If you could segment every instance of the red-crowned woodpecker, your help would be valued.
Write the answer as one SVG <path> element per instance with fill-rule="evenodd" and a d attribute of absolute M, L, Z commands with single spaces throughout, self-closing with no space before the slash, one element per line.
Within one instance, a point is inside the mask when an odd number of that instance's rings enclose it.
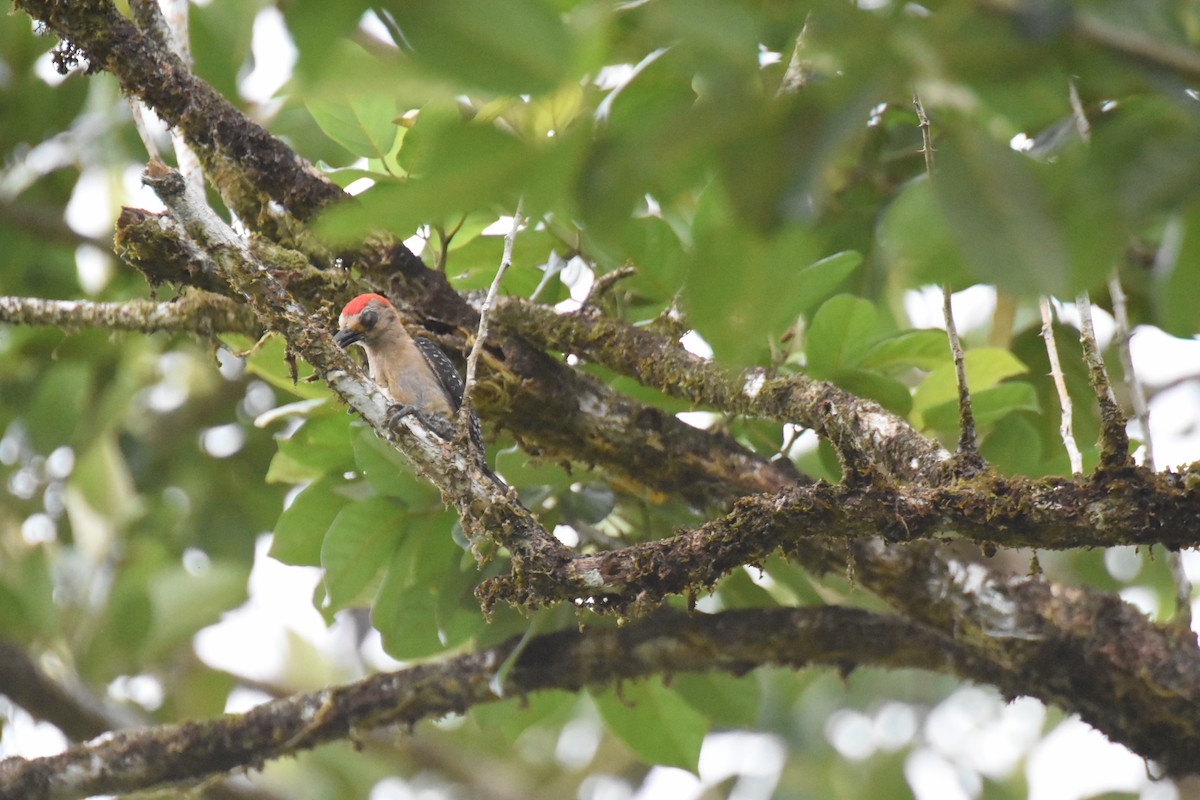
<path fill-rule="evenodd" d="M 405 415 L 413 414 L 442 438 L 449 440 L 455 435 L 454 418 L 462 403 L 464 388 L 463 380 L 446 354 L 428 338 L 410 336 L 393 305 L 380 294 L 362 294 L 346 304 L 339 318 L 339 329 L 334 336 L 335 343 L 344 348 L 357 343 L 365 349 L 371 378 L 395 404 L 388 409 L 388 424 L 394 427 Z M 469 425 L 470 436 L 482 460 L 484 451 L 478 418 L 472 413 Z"/>

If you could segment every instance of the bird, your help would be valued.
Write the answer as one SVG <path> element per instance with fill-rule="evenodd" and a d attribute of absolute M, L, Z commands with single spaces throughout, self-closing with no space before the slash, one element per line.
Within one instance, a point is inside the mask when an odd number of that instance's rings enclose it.
<path fill-rule="evenodd" d="M 387 411 L 387 424 L 394 429 L 403 417 L 413 415 L 443 439 L 452 440 L 456 432 L 454 420 L 463 402 L 464 383 L 456 368 L 442 349 L 428 338 L 410 335 L 392 303 L 380 294 L 369 293 L 359 295 L 348 302 L 340 314 L 334 342 L 345 350 L 356 343 L 365 350 L 370 377 L 394 404 Z M 481 460 L 485 462 L 485 452 L 478 418 L 472 411 L 468 424 L 470 438 Z"/>

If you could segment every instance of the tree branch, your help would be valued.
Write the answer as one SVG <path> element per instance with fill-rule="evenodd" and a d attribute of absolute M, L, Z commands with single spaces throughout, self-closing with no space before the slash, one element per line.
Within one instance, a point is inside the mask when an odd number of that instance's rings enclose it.
<path fill-rule="evenodd" d="M 1051 29 L 1038 31 L 1043 37 L 1050 32 L 1068 32 L 1080 39 L 1117 55 L 1155 69 L 1170 72 L 1188 81 L 1200 81 L 1200 52 L 1185 46 L 1167 41 L 1105 20 L 1093 13 L 1075 10 L 1066 5 L 1048 6 L 1027 0 L 975 0 L 981 8 L 1004 15 L 1014 21 L 1031 21 Z"/>
<path fill-rule="evenodd" d="M 799 668 L 812 664 L 834 665 L 845 672 L 859 665 L 923 669 L 997 685 L 1006 695 L 1031 695 L 1079 712 L 1113 738 L 1158 761 L 1173 775 L 1200 771 L 1200 664 L 1194 646 L 1181 645 L 1111 596 L 1077 592 L 1059 598 L 1039 579 L 1026 578 L 1010 585 L 984 587 L 1002 598 L 1020 598 L 1021 607 L 1036 609 L 999 645 L 980 645 L 900 618 L 840 607 L 730 611 L 712 615 L 665 613 L 619 627 L 596 627 L 533 638 L 505 680 L 504 697 L 551 689 L 577 690 L 624 680 L 702 670 L 738 673 L 769 664 Z M 188 782 L 298 752 L 360 731 L 391 725 L 410 725 L 498 700 L 489 686 L 496 669 L 516 647 L 515 639 L 497 647 L 324 690 L 266 703 L 242 714 L 209 721 L 122 732 L 51 757 L 0 761 L 0 797 L 63 798 L 131 791 L 168 783 Z M 1151 720 L 1142 713 L 1125 716 L 1139 702 L 1160 709 Z M 1087 604 L 1096 617 L 1072 617 L 1079 604 Z M 1136 695 L 1121 695 L 1135 676 Z M 1092 632 L 1093 618 L 1108 627 Z M 1104 647 L 1092 647 L 1096 636 Z"/>
<path fill-rule="evenodd" d="M 113 730 L 146 726 L 146 719 L 124 708 L 104 703 L 75 680 L 55 680 L 43 670 L 24 652 L 14 644 L 0 639 L 0 692 L 34 717 L 54 724 L 71 740 L 80 742 Z M 263 790 L 222 781 L 206 785 L 200 796 L 214 800 L 274 800 L 275 796 Z M 0 797 L 9 798 L 0 777 Z"/>
<path fill-rule="evenodd" d="M 38 20 L 65 40 L 66 45 L 57 52 L 56 62 L 64 72 L 83 54 L 91 69 L 104 69 L 117 77 L 124 92 L 141 100 L 171 126 L 178 129 L 200 158 L 206 172 L 228 206 L 243 219 L 255 225 L 272 217 L 267 204 L 273 199 L 297 219 L 308 220 L 322 207 L 345 196 L 343 192 L 282 142 L 242 114 L 208 84 L 194 77 L 180 59 L 120 14 L 113 3 L 106 0 L 87 2 L 63 2 L 59 0 L 15 0 L 14 6 Z"/>
<path fill-rule="evenodd" d="M 539 605 L 555 600 L 588 600 L 589 607 L 628 615 L 654 606 L 670 595 L 706 591 L 739 566 L 761 563 L 778 550 L 803 557 L 806 547 L 877 537 L 891 546 L 957 536 L 991 546 L 1063 549 L 1124 544 L 1190 546 L 1200 542 L 1200 494 L 1188 488 L 1189 476 L 1200 476 L 1200 468 L 1194 473 L 1153 473 L 1143 469 L 1116 483 L 1101 475 L 1076 481 L 979 476 L 946 486 L 893 486 L 882 480 L 792 487 L 778 494 L 743 498 L 726 516 L 674 537 L 598 554 L 572 556 L 548 581 L 552 594 L 525 586 L 517 575 L 487 580 L 477 592 L 487 605 L 499 599 L 523 605 Z"/>
<path fill-rule="evenodd" d="M 0 296 L 0 322 L 30 325 L 51 325 L 66 330 L 82 328 L 99 328 L 117 331 L 138 331 L 143 333 L 166 332 L 187 332 L 210 336 L 216 333 L 242 333 L 254 335 L 263 330 L 253 312 L 225 297 L 193 289 L 175 301 L 160 303 L 144 300 L 133 300 L 117 303 L 54 300 L 35 298 Z"/>
<path fill-rule="evenodd" d="M 1076 304 L 1080 317 L 1080 337 L 1085 363 L 1088 369 L 1090 381 L 1096 396 L 1100 417 L 1100 468 L 1110 470 L 1126 469 L 1134 463 L 1130 455 L 1125 416 L 1117 404 L 1097 341 L 1091 314 L 1091 300 L 1085 291 L 1077 297 Z"/>
<path fill-rule="evenodd" d="M 508 297 L 497 307 L 497 320 L 540 345 L 574 355 L 632 377 L 644 384 L 701 406 L 783 422 L 790 422 L 814 429 L 840 450 L 851 452 L 855 460 L 869 459 L 873 465 L 895 478 L 932 480 L 950 454 L 914 430 L 903 420 L 874 403 L 858 398 L 831 384 L 799 375 L 776 377 L 757 367 L 732 373 L 647 329 L 629 326 L 591 313 L 559 314 L 553 308 Z"/>
<path fill-rule="evenodd" d="M 1053 319 L 1049 298 L 1043 295 L 1039 300 L 1039 307 L 1042 320 L 1042 333 L 1051 370 L 1051 376 L 1056 389 L 1061 411 L 1060 435 L 1067 453 L 1072 474 L 1079 475 L 1083 474 L 1082 458 L 1073 433 L 1073 407 L 1059 359 L 1053 328 Z"/>
<path fill-rule="evenodd" d="M 1005 675 L 996 685 L 1009 696 L 1028 694 L 1077 713 L 1092 726 L 1146 758 L 1158 762 L 1168 774 L 1200 774 L 1200 753 L 1192 743 L 1200 733 L 1200 718 L 1193 698 L 1200 698 L 1200 657 L 1195 634 L 1172 625 L 1154 625 L 1140 611 L 1113 594 L 1085 587 L 1066 587 L 1032 575 L 998 579 L 982 566 L 940 558 L 929 543 L 905 548 L 886 547 L 876 540 L 861 540 L 850 548 L 857 580 L 907 615 L 938 628 Z"/>
<path fill-rule="evenodd" d="M 73 740 L 87 739 L 108 730 L 133 724 L 135 719 L 116 708 L 107 706 L 81 687 L 66 684 L 52 679 L 17 646 L 7 641 L 0 640 L 0 692 L 35 717 L 53 723 L 67 736 Z"/>

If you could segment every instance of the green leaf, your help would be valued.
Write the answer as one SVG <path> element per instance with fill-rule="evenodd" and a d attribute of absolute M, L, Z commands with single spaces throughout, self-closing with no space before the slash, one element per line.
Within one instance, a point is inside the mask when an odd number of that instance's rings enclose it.
<path fill-rule="evenodd" d="M 526 212 L 531 214 L 555 201 L 571 184 L 585 141 L 581 135 L 566 135 L 543 142 L 527 143 L 510 133 L 490 125 L 462 121 L 458 113 L 438 107 L 423 109 L 399 154 L 400 166 L 411 175 L 404 181 L 379 179 L 373 187 L 349 201 L 335 206 L 320 216 L 317 228 L 320 235 L 336 242 L 354 241 L 375 230 L 387 230 L 406 237 L 424 223 L 452 228 L 467 214 L 496 206 L 511 210 L 519 193 L 526 198 Z"/>
<path fill-rule="evenodd" d="M 404 508 L 384 498 L 372 498 L 347 505 L 338 513 L 323 540 L 320 560 L 323 568 L 326 597 L 324 608 L 330 613 L 353 603 L 391 557 L 407 526 L 408 516 Z"/>
<path fill-rule="evenodd" d="M 246 360 L 246 367 L 249 372 L 261 378 L 273 387 L 280 389 L 303 399 L 311 399 L 329 396 L 329 390 L 323 383 L 306 381 L 314 372 L 306 362 L 297 361 L 297 380 L 293 381 L 285 355 L 285 342 L 281 336 L 271 335 L 256 344 L 252 340 L 240 347 L 245 340 L 231 336 L 222 337 L 236 353 L 255 345 Z"/>
<path fill-rule="evenodd" d="M 812 307 L 825 300 L 862 262 L 862 255 L 855 251 L 843 251 L 818 260 L 803 269 L 794 278 L 791 290 L 801 301 L 803 307 Z"/>
<path fill-rule="evenodd" d="M 30 609 L 19 594 L 4 583 L 0 583 L 0 630 L 4 630 L 7 637 L 14 642 L 21 642 L 32 637 L 36 632 L 33 615 L 30 614 Z"/>
<path fill-rule="evenodd" d="M 823 303 L 814 316 L 806 335 L 806 370 L 813 378 L 822 379 L 830 377 L 835 371 L 847 369 L 857 366 L 875 338 L 877 327 L 877 316 L 873 305 L 867 301 L 847 294 L 834 297 Z"/>
<path fill-rule="evenodd" d="M 353 452 L 357 469 L 377 493 L 384 496 L 398 498 L 411 508 L 442 507 L 437 490 L 426 480 L 417 477 L 411 466 L 395 448 L 381 439 L 369 427 L 361 426 L 353 436 Z"/>
<path fill-rule="evenodd" d="M 683 297 L 689 320 L 711 345 L 718 357 L 740 364 L 762 359 L 767 353 L 770 339 L 779 334 L 799 313 L 801 300 L 784 287 L 815 254 L 815 245 L 811 231 L 798 226 L 786 228 L 765 242 L 736 222 L 726 200 L 717 187 L 709 186 L 702 196 L 694 224 L 695 246 L 690 254 Z"/>
<path fill-rule="evenodd" d="M 934 329 L 923 329 L 900 332 L 872 345 L 861 361 L 861 367 L 875 370 L 915 368 L 929 371 L 953 361 L 946 332 Z"/>
<path fill-rule="evenodd" d="M 317 480 L 326 474 L 325 470 L 316 468 L 298 461 L 282 452 L 277 452 L 272 458 L 265 477 L 266 483 L 277 483 L 297 485 Z"/>
<path fill-rule="evenodd" d="M 1166 332 L 1179 337 L 1192 337 L 1200 328 L 1200 223 L 1200 207 L 1195 207 L 1174 223 L 1182 237 L 1182 245 L 1174 259 L 1155 269 L 1151 291 L 1156 313 L 1156 321 Z"/>
<path fill-rule="evenodd" d="M 979 282 L 992 283 L 1018 294 L 1061 294 L 1066 290 L 1069 253 L 1046 196 L 1032 174 L 1038 164 L 975 128 L 957 126 L 945 137 L 937 156 L 938 169 L 933 182 L 934 192 L 958 244 Z"/>
<path fill-rule="evenodd" d="M 778 604 L 766 589 L 754 582 L 745 569 L 740 569 L 732 572 L 719 582 L 716 589 L 723 608 L 773 607 Z"/>
<path fill-rule="evenodd" d="M 87 406 L 93 395 L 91 366 L 86 362 L 72 359 L 43 365 L 46 372 L 36 385 L 36 391 L 25 407 L 23 413 L 31 437 L 39 452 L 49 452 L 62 443 L 70 441 L 79 433 Z"/>
<path fill-rule="evenodd" d="M 496 731 L 510 741 L 515 741 L 518 736 L 533 725 L 547 725 L 557 722 L 565 722 L 577 704 L 577 699 L 574 693 L 558 690 L 534 692 L 527 696 L 510 698 L 499 702 L 472 706 L 469 713 L 484 731 Z"/>
<path fill-rule="evenodd" d="M 928 178 L 922 176 L 908 183 L 884 210 L 878 232 L 878 241 L 893 285 L 906 287 L 947 283 L 958 290 L 975 283 L 946 219 L 935 199 Z"/>
<path fill-rule="evenodd" d="M 973 397 L 977 394 L 1007 378 L 1027 372 L 1027 368 L 1011 351 L 995 348 L 982 348 L 966 352 L 964 356 L 968 387 Z M 913 416 L 915 425 L 923 426 L 923 414 L 933 407 L 944 403 L 957 402 L 957 387 L 954 365 L 950 363 L 932 371 L 918 387 L 913 396 Z"/>
<path fill-rule="evenodd" d="M 355 155 L 366 158 L 385 159 L 400 144 L 399 139 L 406 129 L 395 124 L 397 114 L 395 104 L 389 95 L 381 93 L 365 93 L 346 96 L 312 97 L 306 99 L 305 106 L 323 132 Z"/>
<path fill-rule="evenodd" d="M 980 445 L 980 454 L 992 465 L 1003 473 L 1010 475 L 1021 474 L 1035 476 L 1039 474 L 1043 456 L 1041 439 L 1037 430 L 1025 415 L 1013 414 L 1000 419 Z"/>
<path fill-rule="evenodd" d="M 372 621 L 382 635 L 385 650 L 394 657 L 401 659 L 425 657 L 466 641 L 484 626 L 476 604 L 465 608 L 461 600 L 472 597 L 475 574 L 473 567 L 461 568 L 462 552 L 450 533 L 457 516 L 440 508 L 433 514 L 409 515 L 405 534 L 391 557 L 372 606 Z"/>
<path fill-rule="evenodd" d="M 318 475 L 330 473 L 337 474 L 353 470 L 355 463 L 349 436 L 349 427 L 353 418 L 339 409 L 329 413 L 309 418 L 287 439 L 278 441 L 279 453 L 295 463 L 310 468 Z"/>
<path fill-rule="evenodd" d="M 754 673 L 738 677 L 724 673 L 686 673 L 674 676 L 671 680 L 671 687 L 687 702 L 715 724 L 735 728 L 753 728 L 757 722 L 762 693 L 758 679 Z"/>
<path fill-rule="evenodd" d="M 441 639 L 436 619 L 437 596 L 430 588 L 423 586 L 402 587 L 399 582 L 393 579 L 390 569 L 381 584 L 372 607 L 372 624 L 380 632 L 384 651 L 397 660 L 409 660 L 428 657 L 443 652 L 447 646 Z"/>
<path fill-rule="evenodd" d="M 410 514 L 406 532 L 389 567 L 389 573 L 399 569 L 405 586 L 419 586 L 436 587 L 447 581 L 447 576 L 458 573 L 462 551 L 452 538 L 451 530 L 458 517 L 454 512 L 445 510 L 440 506 L 432 513 Z"/>
<path fill-rule="evenodd" d="M 538 0 L 506 0 L 502 4 L 489 0 L 441 0 L 437 2 L 392 0 L 384 4 L 393 14 L 413 52 L 413 62 L 439 78 L 450 79 L 466 89 L 480 89 L 505 94 L 534 94 L 550 90 L 567 77 L 567 70 L 572 62 L 572 48 L 561 18 L 550 6 Z"/>
<path fill-rule="evenodd" d="M 664 686 L 659 677 L 646 680 L 622 683 L 618 693 L 610 689 L 600 693 L 593 691 L 592 696 L 602 719 L 609 730 L 629 746 L 638 757 L 646 763 L 677 767 L 696 772 L 700 750 L 709 725 L 709 720 L 675 692 Z"/>
<path fill-rule="evenodd" d="M 114 432 L 108 432 L 98 437 L 90 448 L 81 454 L 69 479 L 69 485 L 80 491 L 88 506 L 111 523 L 120 525 L 134 519 L 144 512 L 145 505 L 138 493 L 126 459 L 119 446 Z"/>
<path fill-rule="evenodd" d="M 972 413 L 977 426 L 989 426 L 1014 411 L 1022 410 L 1038 412 L 1039 408 L 1036 392 L 1030 384 L 1018 381 L 1006 383 L 978 391 L 971 391 L 972 405 Z M 958 425 L 959 415 L 957 398 L 925 410 L 923 418 L 923 426 L 942 430 L 952 430 Z"/>
<path fill-rule="evenodd" d="M 380 633 L 385 651 L 394 658 L 402 660 L 428 657 L 466 640 L 472 631 L 456 624 L 451 631 L 444 631 L 439 621 L 447 616 L 440 607 L 443 591 L 454 591 L 454 585 L 445 586 L 421 572 L 429 570 L 430 564 L 419 564 L 421 545 L 397 548 L 389 564 L 372 605 L 372 624 Z M 454 566 L 439 559 L 434 565 L 441 576 L 455 573 L 447 573 Z M 405 545 L 430 537 L 429 533 L 413 533 L 406 537 Z M 453 545 L 448 531 L 439 531 L 440 537 Z"/>
<path fill-rule="evenodd" d="M 214 561 L 197 573 L 191 572 L 181 566 L 173 566 L 154 572 L 149 581 L 147 589 L 152 611 L 152 621 L 141 649 L 143 658 L 154 659 L 176 645 L 191 638 L 199 629 L 217 621 L 223 613 L 245 601 L 249 564 Z"/>
<path fill-rule="evenodd" d="M 335 491 L 341 481 L 339 477 L 325 476 L 306 487 L 294 498 L 290 506 L 282 512 L 276 524 L 269 555 L 283 563 L 298 566 L 320 566 L 322 542 L 335 517 L 347 505 L 348 499 Z"/>
<path fill-rule="evenodd" d="M 318 2 L 303 2 L 289 3 L 281 9 L 285 11 L 288 30 L 292 36 L 299 52 L 296 71 L 303 79 L 316 79 L 321 73 L 322 68 L 327 69 L 332 47 L 344 46 L 344 38 L 352 32 L 370 5 L 366 0 L 340 0 L 336 2 Z"/>

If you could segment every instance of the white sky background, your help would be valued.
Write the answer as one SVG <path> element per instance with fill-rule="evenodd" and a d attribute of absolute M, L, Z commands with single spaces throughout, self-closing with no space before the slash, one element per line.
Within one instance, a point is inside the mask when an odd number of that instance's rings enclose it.
<path fill-rule="evenodd" d="M 1171 782 L 1151 782 L 1142 760 L 1071 717 L 1044 735 L 1045 708 L 1028 698 L 1007 705 L 990 689 L 965 687 L 928 712 L 888 699 L 872 712 L 841 710 L 828 719 L 825 736 L 842 757 L 852 761 L 909 747 L 905 776 L 919 800 L 954 800 L 980 797 L 982 775 L 1000 779 L 1023 766 L 1034 800 L 1071 800 L 1109 791 L 1135 792 L 1143 800 L 1174 800 L 1179 794 Z M 283 683 L 302 674 L 325 683 L 352 679 L 366 670 L 394 668 L 397 664 L 383 653 L 375 633 L 357 650 L 353 626 L 339 623 L 328 629 L 312 605 L 312 594 L 320 579 L 319 570 L 284 566 L 267 557 L 268 537 L 259 540 L 248 602 L 196 636 L 195 649 L 209 665 L 250 679 Z M 638 788 L 615 776 L 592 775 L 581 792 L 582 800 L 649 800 L 656 797 L 696 798 L 720 782 L 737 775 L 730 796 L 740 800 L 769 799 L 787 760 L 785 744 L 773 735 L 727 732 L 706 737 L 698 775 L 657 767 Z M 1159 468 L 1200 459 L 1200 388 L 1193 380 L 1157 394 L 1151 409 L 1151 427 Z M 258 14 L 253 31 L 254 67 L 240 83 L 241 96 L 265 109 L 289 78 L 297 56 L 279 11 L 270 6 Z M 140 186 L 141 165 L 130 165 L 123 186 L 113 187 L 105 175 L 83 172 L 66 220 L 76 231 L 104 236 L 120 202 L 161 208 L 155 195 Z M 1200 371 L 1200 341 L 1178 340 L 1150 327 L 1139 327 L 1130 341 L 1136 367 L 1147 388 L 1165 387 Z M 0 697 L 0 714 L 10 719 L 0 740 L 0 756 L 45 754 L 60 751 L 66 742 L 54 726 L 38 723 Z M 583 768 L 594 753 L 599 724 L 586 718 L 562 734 L 555 754 L 564 767 Z M 996 292 L 980 285 L 954 296 L 955 317 L 964 335 L 989 324 Z M 904 306 L 914 327 L 942 327 L 940 289 L 908 293 Z M 114 682 L 110 695 L 152 706 L 161 700 L 161 687 L 148 676 Z M 81 284 L 87 292 L 98 292 L 108 280 L 111 261 L 83 249 L 77 258 Z M 377 786 L 371 800 L 397 800 L 416 796 L 402 780 L 389 779 Z M 266 697 L 242 689 L 230 698 L 229 711 L 244 710 Z M 571 294 L 578 301 L 591 281 L 591 271 L 578 264 Z M 1102 344 L 1114 334 L 1111 316 L 1093 309 Z M 1193 580 L 1200 581 L 1200 556 L 1190 552 L 1184 561 Z M 1071 304 L 1059 304 L 1055 310 L 1070 325 L 1078 319 Z M 364 26 L 386 39 L 386 32 L 369 14 Z M 1117 552 L 1111 570 L 1130 569 L 1127 558 Z M 289 670 L 288 663 L 304 654 L 304 670 Z M 705 343 L 694 335 L 688 347 L 704 353 Z M 1154 613 L 1137 593 L 1126 597 Z M 46 63 L 46 82 L 61 80 Z M 102 218 L 106 230 L 94 228 Z M 313 677 L 313 664 L 323 665 Z"/>

